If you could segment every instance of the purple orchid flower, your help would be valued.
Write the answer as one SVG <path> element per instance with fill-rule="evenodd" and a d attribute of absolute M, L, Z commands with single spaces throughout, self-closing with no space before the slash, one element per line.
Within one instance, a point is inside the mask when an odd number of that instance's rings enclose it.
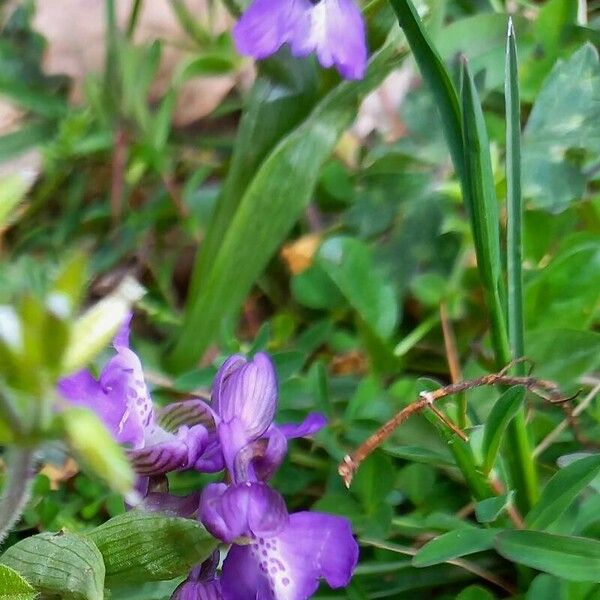
<path fill-rule="evenodd" d="M 365 26 L 361 12 L 353 0 L 254 0 L 235 26 L 233 32 L 235 43 L 239 52 L 257 59 L 262 59 L 274 53 L 284 44 L 289 44 L 292 54 L 298 57 L 303 57 L 315 51 L 320 63 L 327 68 L 335 66 L 345 79 L 362 79 L 366 70 L 367 56 Z"/>
<path fill-rule="evenodd" d="M 348 584 L 358 560 L 358 545 L 353 537 L 349 521 L 341 517 L 315 512 L 299 512 L 288 515 L 283 498 L 263 482 L 246 482 L 235 485 L 211 484 L 204 489 L 200 506 L 200 519 L 211 533 L 225 542 L 234 542 L 224 562 L 220 581 L 222 597 L 226 600 L 254 599 L 259 600 L 303 600 L 310 597 L 317 589 L 320 579 L 324 578 L 331 587 L 343 587 Z"/>
<path fill-rule="evenodd" d="M 220 367 L 213 384 L 212 397 L 212 408 L 225 463 L 233 482 L 266 480 L 275 472 L 285 456 L 289 439 L 308 436 L 320 430 L 326 423 L 325 417 L 318 413 L 310 413 L 302 424 L 275 425 L 272 421 L 276 410 L 278 390 L 276 374 L 272 362 L 266 353 L 257 353 L 251 362 L 241 355 L 233 355 Z"/>
<path fill-rule="evenodd" d="M 142 476 L 159 475 L 170 471 L 202 467 L 206 470 L 221 470 L 223 463 L 215 433 L 211 432 L 212 414 L 207 405 L 200 401 L 181 402 L 170 405 L 160 414 L 156 415 L 144 378 L 140 358 L 129 348 L 130 316 L 125 321 L 113 342 L 117 354 L 108 362 L 97 381 L 88 370 L 84 370 L 60 380 L 57 387 L 60 394 L 70 403 L 93 410 L 118 442 L 128 446 L 128 454 L 137 473 Z M 159 423 L 161 419 L 177 427 L 170 432 Z M 184 418 L 191 419 L 191 426 L 183 424 Z"/>

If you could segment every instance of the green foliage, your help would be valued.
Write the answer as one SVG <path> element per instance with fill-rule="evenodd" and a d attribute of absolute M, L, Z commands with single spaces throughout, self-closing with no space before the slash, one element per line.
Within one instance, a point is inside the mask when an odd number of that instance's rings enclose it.
<path fill-rule="evenodd" d="M 0 565 L 0 597 L 4 600 L 32 600 L 38 595 L 28 582 L 19 575 L 16 571 L 5 565 Z"/>
<path fill-rule="evenodd" d="M 155 514 L 137 511 L 132 511 L 125 514 L 115 517 L 87 534 L 88 538 L 98 547 L 105 560 L 107 585 L 114 586 L 172 579 L 178 576 L 187 574 L 191 567 L 207 558 L 217 546 L 218 541 L 207 533 L 200 523 L 194 520 L 166 516 L 159 513 Z"/>
<path fill-rule="evenodd" d="M 37 590 L 46 594 L 57 594 L 68 600 L 102 600 L 104 587 L 105 569 L 102 556 L 94 543 L 85 537 L 77 534 L 62 534 L 43 533 L 28 538 L 9 548 L 0 558 L 1 562 L 24 576 Z"/>
<path fill-rule="evenodd" d="M 227 353 L 270 351 L 280 378 L 278 419 L 298 423 L 313 409 L 327 414 L 329 425 L 310 440 L 291 441 L 288 456 L 271 483 L 284 495 L 290 511 L 316 509 L 348 517 L 361 544 L 360 563 L 350 586 L 334 597 L 486 599 L 511 595 L 527 599 L 589 600 L 598 594 L 599 464 L 594 442 L 600 434 L 598 399 L 600 253 L 598 20 L 594 3 L 588 3 L 587 22 L 572 0 L 511 3 L 512 29 L 502 1 L 396 0 L 363 4 L 372 55 L 366 80 L 346 83 L 311 58 L 295 59 L 286 48 L 259 64 L 253 80 L 230 35 L 175 0 L 169 5 L 181 28 L 176 43 L 137 34 L 144 21 L 134 10 L 122 32 L 107 1 L 107 62 L 103 73 L 87 76 L 84 99 L 77 107 L 67 101 L 68 78 L 45 75 L 41 66 L 47 42 L 33 28 L 34 1 L 3 7 L 0 31 L 0 93 L 23 112 L 16 125 L 0 135 L 0 162 L 40 150 L 42 158 L 33 186 L 12 163 L 0 185 L 0 439 L 8 472 L 0 472 L 0 512 L 14 522 L 0 566 L 0 598 L 8 585 L 15 600 L 42 594 L 78 598 L 166 600 L 192 567 L 217 546 L 197 521 L 124 509 L 134 479 L 125 454 L 91 413 L 65 408 L 54 387 L 59 377 L 86 367 L 97 372 L 122 317 L 135 305 L 134 337 L 157 405 L 207 395 L 217 366 Z M 334 465 L 426 389 L 496 371 L 523 354 L 533 362 L 513 365 L 508 373 L 553 381 L 576 409 L 577 421 L 566 420 L 561 403 L 551 403 L 521 386 L 471 389 L 436 406 L 470 438 L 464 442 L 429 409 L 412 416 L 363 463 L 346 491 Z M 200 78 L 229 90 L 208 115 L 183 126 L 177 119 L 188 88 Z M 181 495 L 201 489 L 212 477 L 188 471 L 169 475 L 170 491 Z M 58 571 L 73 547 L 88 566 Z M 162 66 L 176 47 L 184 51 L 165 78 Z M 25 486 L 15 484 L 38 463 L 46 468 Z M 182 415 L 167 412 L 162 423 L 175 433 Z M 64 462 L 70 453 L 85 472 L 72 475 Z M 8 511 L 4 497 L 16 487 L 18 510 Z M 24 550 L 51 557 L 28 562 Z"/>

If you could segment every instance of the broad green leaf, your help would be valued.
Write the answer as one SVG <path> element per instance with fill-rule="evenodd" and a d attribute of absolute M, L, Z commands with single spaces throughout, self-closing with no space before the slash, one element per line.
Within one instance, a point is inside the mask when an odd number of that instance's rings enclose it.
<path fill-rule="evenodd" d="M 105 569 L 102 556 L 93 541 L 83 535 L 70 533 L 50 533 L 46 532 L 25 539 L 10 547 L 0 558 L 0 562 L 19 572 L 37 590 L 49 595 L 57 594 L 66 600 L 104 600 L 104 590 Z"/>
<path fill-rule="evenodd" d="M 489 523 L 495 521 L 511 502 L 514 495 L 512 491 L 510 493 L 485 499 L 476 503 L 475 508 L 475 513 L 477 520 L 481 523 Z"/>
<path fill-rule="evenodd" d="M 216 253 L 202 279 L 201 290 L 197 281 L 205 259 L 201 257 L 192 285 L 192 293 L 179 339 L 170 359 L 172 367 L 180 371 L 192 366 L 217 333 L 223 320 L 238 309 L 249 291 L 311 198 L 321 168 L 342 132 L 349 126 L 354 115 L 357 101 L 381 81 L 393 66 L 394 46 L 390 43 L 373 56 L 365 78 L 361 81 L 343 82 L 326 95 L 307 118 L 295 129 L 282 139 L 263 162 L 243 194 L 236 209 L 232 205 L 228 219 L 221 229 L 221 235 L 215 242 Z M 248 164 L 243 164 L 244 173 L 251 170 Z"/>
<path fill-rule="evenodd" d="M 592 582 L 581 582 L 567 581 L 561 578 L 542 573 L 535 577 L 525 596 L 525 600 L 597 600 L 598 596 L 598 586 Z"/>
<path fill-rule="evenodd" d="M 136 281 L 130 278 L 126 278 L 115 291 L 101 300 L 93 306 L 74 323 L 71 332 L 71 340 L 63 360 L 63 373 L 72 373 L 86 366 L 92 358 L 106 347 L 121 326 L 133 303 L 143 296 L 144 290 Z"/>
<path fill-rule="evenodd" d="M 479 529 L 474 527 L 470 527 L 448 532 L 432 540 L 423 546 L 413 558 L 412 563 L 414 566 L 421 567 L 432 565 L 493 548 L 495 536 L 499 533 L 500 529 Z"/>
<path fill-rule="evenodd" d="M 147 513 L 134 510 L 115 517 L 87 534 L 90 539 L 97 545 L 104 558 L 106 569 L 106 576 L 108 585 L 141 583 L 151 581 L 169 580 L 187 573 L 192 566 L 205 560 L 219 543 L 195 520 L 171 517 L 158 513 Z"/>
<path fill-rule="evenodd" d="M 525 520 L 528 527 L 535 529 L 545 529 L 561 516 L 577 497 L 592 481 L 600 472 L 600 455 L 595 455 L 577 460 L 557 472 L 546 485 L 537 503 L 527 515 Z"/>
<path fill-rule="evenodd" d="M 39 595 L 30 584 L 20 576 L 18 572 L 7 566 L 0 564 L 0 600 L 33 600 Z"/>
<path fill-rule="evenodd" d="M 600 281 L 600 239 L 584 239 L 559 251 L 545 267 L 529 277 L 525 290 L 525 320 L 530 330 L 556 328 L 587 329 L 594 321 L 600 309 L 600 285 L 590 284 L 595 281 Z"/>
<path fill-rule="evenodd" d="M 527 333 L 526 339 L 527 355 L 533 360 L 536 367 L 535 372 L 536 376 L 555 381 L 562 385 L 564 393 L 569 393 L 569 390 L 578 389 L 577 382 L 578 378 L 585 373 L 591 371 L 600 365 L 600 334 L 595 332 L 564 329 L 551 329 Z"/>
<path fill-rule="evenodd" d="M 600 541 L 594 539 L 557 535 L 549 533 L 525 530 L 508 530 L 499 534 L 495 541 L 496 550 L 507 559 L 552 574 L 570 581 L 600 581 Z"/>
<path fill-rule="evenodd" d="M 389 338 L 397 325 L 398 307 L 394 286 L 386 280 L 383 273 L 378 271 L 367 246 L 359 240 L 348 237 L 332 237 L 322 244 L 317 255 L 318 263 L 339 289 L 352 307 L 377 336 L 383 339 Z"/>
<path fill-rule="evenodd" d="M 557 64 L 546 80 L 536 100 L 526 126 L 523 138 L 523 181 L 524 195 L 535 199 L 539 206 L 556 211 L 565 209 L 571 201 L 582 197 L 587 179 L 582 159 L 577 157 L 577 152 L 590 152 L 597 159 L 600 149 L 600 65 L 597 50 L 589 43 L 576 53 L 568 60 Z"/>
<path fill-rule="evenodd" d="M 489 473 L 495 464 L 502 440 L 509 424 L 516 414 L 523 403 L 525 395 L 525 389 L 521 386 L 514 386 L 505 391 L 494 404 L 485 424 L 482 450 L 484 458 L 483 469 L 485 473 Z"/>
<path fill-rule="evenodd" d="M 125 494 L 132 490 L 135 480 L 135 475 L 128 460 L 120 446 L 116 442 L 96 415 L 88 409 L 80 407 L 73 407 L 63 411 L 59 416 L 65 431 L 66 438 L 78 456 L 93 472 L 104 480 L 114 491 Z"/>

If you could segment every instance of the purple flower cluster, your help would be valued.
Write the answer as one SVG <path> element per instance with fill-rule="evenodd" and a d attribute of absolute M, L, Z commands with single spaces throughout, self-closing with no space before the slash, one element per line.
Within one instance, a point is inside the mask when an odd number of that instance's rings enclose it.
<path fill-rule="evenodd" d="M 188 516 L 195 514 L 212 534 L 230 547 L 218 577 L 219 553 L 194 569 L 173 594 L 174 600 L 300 600 L 311 597 L 323 577 L 331 587 L 342 587 L 348 584 L 358 559 L 358 548 L 347 520 L 337 516 L 307 511 L 289 514 L 282 496 L 268 485 L 268 481 L 283 461 L 290 439 L 312 435 L 325 425 L 324 416 L 311 412 L 302 424 L 277 425 L 273 422 L 279 389 L 274 368 L 267 354 L 258 353 L 251 361 L 240 355 L 231 356 L 220 368 L 214 380 L 210 405 L 200 400 L 179 401 L 155 413 L 145 382 L 139 357 L 129 348 L 129 318 L 113 342 L 117 355 L 109 361 L 97 381 L 87 370 L 62 379 L 58 390 L 67 401 L 93 409 L 119 442 L 127 445 L 130 458 L 139 476 L 138 489 L 145 498 L 146 509 L 166 511 Z M 211 483 L 199 494 L 179 498 L 154 489 L 166 472 L 185 469 L 212 472 L 224 470 L 227 483 Z"/>
<path fill-rule="evenodd" d="M 328 68 L 334 65 L 345 79 L 360 79 L 364 77 L 367 61 L 367 51 L 364 21 L 361 12 L 352 0 L 254 0 L 234 28 L 233 33 L 237 49 L 241 53 L 259 59 L 263 59 L 277 51 L 283 44 L 288 44 L 293 55 L 299 57 L 303 57 L 314 52 L 323 66 Z"/>

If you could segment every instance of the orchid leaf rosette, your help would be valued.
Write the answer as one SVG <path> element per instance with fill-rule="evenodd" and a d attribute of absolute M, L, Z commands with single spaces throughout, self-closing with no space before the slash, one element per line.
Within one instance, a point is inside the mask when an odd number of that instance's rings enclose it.
<path fill-rule="evenodd" d="M 342 587 L 348 584 L 358 559 L 358 547 L 353 537 L 349 521 L 337 516 L 307 511 L 289 514 L 282 496 L 268 486 L 267 481 L 284 459 L 289 439 L 313 434 L 325 425 L 324 416 L 314 412 L 300 425 L 275 425 L 273 421 L 277 400 L 277 381 L 273 365 L 266 354 L 260 352 L 250 361 L 238 355 L 229 358 L 219 370 L 213 387 L 212 406 L 230 483 L 209 484 L 203 491 L 199 511 L 199 519 L 214 536 L 231 545 L 223 564 L 220 580 L 220 595 L 225 600 L 257 599 L 262 600 L 299 600 L 310 597 L 316 590 L 322 577 L 333 587 Z M 193 571 L 187 583 L 198 588 L 199 580 Z"/>
<path fill-rule="evenodd" d="M 194 468 L 205 471 L 217 471 L 223 468 L 222 456 L 209 407 L 199 399 L 172 404 L 157 413 L 154 408 L 144 377 L 140 359 L 129 347 L 130 315 L 112 342 L 117 354 L 107 362 L 98 380 L 86 369 L 61 379 L 58 384 L 58 390 L 61 396 L 71 404 L 88 408 L 95 412 L 116 440 L 127 447 L 127 452 L 134 468 L 141 477 L 141 488 L 148 477 L 163 475 L 171 471 Z M 162 426 L 160 422 L 169 423 L 171 430 Z"/>

